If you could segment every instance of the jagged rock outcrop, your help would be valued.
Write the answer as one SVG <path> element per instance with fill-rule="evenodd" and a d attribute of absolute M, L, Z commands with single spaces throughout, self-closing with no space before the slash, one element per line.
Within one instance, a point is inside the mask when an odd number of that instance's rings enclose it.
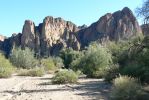
<path fill-rule="evenodd" d="M 0 35 L 0 36 L 0 41 L 5 41 L 3 40 L 7 37 Z"/>
<path fill-rule="evenodd" d="M 79 30 L 81 30 L 87 28 L 88 26 L 84 24 L 85 25 L 79 26 L 78 25 Z"/>
<path fill-rule="evenodd" d="M 54 43 L 58 40 L 60 39 L 60 38 L 65 32 L 67 30 L 71 32 L 75 32 L 77 31 L 77 27 L 75 26 L 76 25 L 68 21 L 65 21 L 61 18 L 56 18 L 54 19 L 53 17 L 49 16 L 45 18 L 43 22 L 42 31 L 42 38 L 46 39 L 44 40 L 49 40 L 50 45 L 52 46 L 52 43 Z"/>
<path fill-rule="evenodd" d="M 24 47 L 28 47 L 32 49 L 36 48 L 35 47 L 35 26 L 34 22 L 30 21 L 31 20 L 26 20 L 23 27 L 21 41 L 21 46 Z"/>
<path fill-rule="evenodd" d="M 13 33 L 11 37 L 5 39 L 2 44 L 0 48 L 0 50 L 4 51 L 6 55 L 7 56 L 8 56 L 13 48 L 21 46 L 21 38 L 22 34 L 21 33 L 15 34 L 17 33 Z"/>
<path fill-rule="evenodd" d="M 46 17 L 43 21 L 42 28 L 40 35 L 42 36 L 40 36 L 41 40 L 40 38 L 41 48 L 41 55 L 57 54 L 59 50 L 60 50 L 64 47 L 72 47 L 74 49 L 79 50 L 79 48 L 80 48 L 78 44 L 79 44 L 74 34 L 73 33 L 77 31 L 78 31 L 78 29 L 75 24 L 71 23 L 73 22 L 66 21 L 61 18 L 54 18 L 50 16 Z M 70 43 L 69 40 L 72 40 Z M 58 45 L 62 44 L 61 45 L 61 46 Z"/>
<path fill-rule="evenodd" d="M 85 29 L 79 31 L 77 35 L 78 38 L 81 43 L 82 47 L 88 45 L 91 41 L 95 41 L 100 40 L 98 41 L 104 42 L 110 40 L 118 41 L 122 40 L 126 40 L 136 36 L 142 33 L 142 31 L 135 17 L 132 12 L 129 8 L 125 7 L 123 10 L 119 11 L 118 11 L 114 13 L 113 14 L 109 13 L 101 17 L 98 21 L 94 23 L 89 27 Z"/>
<path fill-rule="evenodd" d="M 2 48 L 3 42 L 5 39 L 5 37 L 1 35 L 0 36 L 0 48 Z"/>
<path fill-rule="evenodd" d="M 125 7 L 123 10 L 112 13 L 114 14 L 108 13 L 100 18 L 99 20 L 88 27 L 85 25 L 78 27 L 70 21 L 66 21 L 61 18 L 54 18 L 50 16 L 45 17 L 42 24 L 41 22 L 38 26 L 35 26 L 34 22 L 30 21 L 31 20 L 26 20 L 23 27 L 22 34 L 14 35 L 11 37 L 4 40 L 5 41 L 1 43 L 0 49 L 5 51 L 8 55 L 10 53 L 11 49 L 15 47 L 15 46 L 19 46 L 23 48 L 28 47 L 35 51 L 36 55 L 40 56 L 44 56 L 57 55 L 61 49 L 66 48 L 72 48 L 76 50 L 79 50 L 83 48 L 93 41 L 101 41 L 99 42 L 114 41 L 127 40 L 139 35 L 143 32 L 142 31 L 135 17 L 132 12 L 129 8 Z"/>
<path fill-rule="evenodd" d="M 26 20 L 23 27 L 21 39 L 21 47 L 28 47 L 34 50 L 37 55 L 48 56 L 52 54 L 58 54 L 59 50 L 60 50 L 65 47 L 71 47 L 76 50 L 79 50 L 80 48 L 79 42 L 77 40 L 76 35 L 75 37 L 74 33 L 79 30 L 78 29 L 75 24 L 71 23 L 73 22 L 66 21 L 61 18 L 54 18 L 50 16 L 48 16 L 42 21 L 44 22 L 38 25 L 40 26 L 35 26 L 34 22 L 30 21 L 31 20 Z"/>

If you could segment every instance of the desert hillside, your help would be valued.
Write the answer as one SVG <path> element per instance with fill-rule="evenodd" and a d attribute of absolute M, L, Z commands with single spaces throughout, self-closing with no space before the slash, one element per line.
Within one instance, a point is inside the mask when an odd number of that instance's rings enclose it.
<path fill-rule="evenodd" d="M 94 2 L 90 0 L 60 1 L 54 0 L 40 0 L 36 1 L 30 0 L 21 1 L 17 0 L 10 1 L 6 0 L 4 1 L 0 1 L 1 12 L 0 21 L 0 33 L 0 100 L 149 100 L 149 0 L 144 0 L 143 2 L 140 0 L 125 0 L 121 1 L 111 0 L 108 1 L 94 0 Z M 9 36 L 11 31 L 13 34 Z M 84 22 L 88 23 L 85 26 Z M 138 4 L 142 2 L 142 5 Z M 47 16 L 52 15 L 54 16 Z"/>

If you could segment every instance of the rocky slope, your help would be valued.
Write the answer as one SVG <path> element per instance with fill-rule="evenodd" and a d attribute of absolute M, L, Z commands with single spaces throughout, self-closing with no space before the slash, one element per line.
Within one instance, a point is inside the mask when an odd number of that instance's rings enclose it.
<path fill-rule="evenodd" d="M 22 34 L 20 33 L 16 34 L 15 32 L 13 35 L 12 33 L 12 36 L 8 38 L 4 38 L 6 39 L 2 42 L 1 43 L 0 50 L 4 51 L 7 56 L 9 55 L 12 49 L 16 46 L 18 47 L 21 46 L 21 38 Z"/>
<path fill-rule="evenodd" d="M 138 22 L 132 12 L 129 8 L 125 7 L 120 11 L 118 11 L 112 14 L 110 13 L 108 13 L 100 18 L 97 22 L 94 23 L 89 27 L 85 29 L 79 31 L 77 35 L 79 41 L 81 42 L 82 46 L 82 47 L 89 44 L 91 41 L 95 41 L 99 40 L 100 42 L 104 42 L 110 40 L 114 41 L 127 40 L 138 35 L 142 34 L 142 31 L 138 23 Z"/>
<path fill-rule="evenodd" d="M 79 50 L 80 47 L 78 42 L 74 34 L 78 29 L 75 24 L 72 23 L 68 21 L 66 21 L 61 18 L 54 18 L 50 16 L 47 16 L 40 25 L 36 27 L 32 21 L 26 20 L 23 28 L 21 40 L 21 46 L 26 47 L 28 47 L 35 50 L 38 55 L 49 56 L 51 54 L 56 54 L 64 47 L 71 47 L 76 50 Z"/>
<path fill-rule="evenodd" d="M 111 40 L 114 41 L 127 40 L 133 37 L 140 35 L 142 32 L 140 27 L 135 17 L 132 12 L 129 8 L 125 7 L 123 10 L 112 13 L 114 14 L 109 13 L 101 17 L 99 20 L 88 27 L 85 25 L 78 27 L 70 21 L 66 21 L 61 18 L 54 18 L 51 16 L 46 16 L 42 23 L 37 26 L 35 26 L 34 22 L 30 21 L 31 20 L 26 20 L 23 27 L 22 34 L 20 33 L 9 38 L 4 40 L 2 44 L 1 49 L 5 51 L 8 55 L 9 54 L 12 48 L 16 46 L 20 46 L 23 48 L 28 47 L 34 50 L 35 50 L 36 55 L 42 56 L 57 55 L 62 48 L 68 48 L 70 47 L 76 50 L 79 50 L 85 46 L 87 46 L 90 42 L 94 41 L 98 41 L 103 42 Z"/>

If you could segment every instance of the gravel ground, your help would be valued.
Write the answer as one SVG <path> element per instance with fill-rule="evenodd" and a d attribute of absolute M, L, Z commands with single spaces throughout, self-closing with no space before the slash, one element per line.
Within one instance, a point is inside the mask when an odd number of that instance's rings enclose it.
<path fill-rule="evenodd" d="M 6 79 L 0 79 L 0 100 L 108 100 L 108 96 L 111 85 L 104 82 L 103 81 L 102 79 L 96 79 L 80 78 L 77 84 L 54 85 L 51 84 L 51 79 L 53 75 L 45 75 L 42 77 L 28 77 L 16 76 L 14 75 L 13 77 Z"/>

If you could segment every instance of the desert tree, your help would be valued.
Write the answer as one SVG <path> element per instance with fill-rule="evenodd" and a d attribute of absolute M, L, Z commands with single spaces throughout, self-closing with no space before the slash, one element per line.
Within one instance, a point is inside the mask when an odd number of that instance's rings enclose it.
<path fill-rule="evenodd" d="M 144 24 L 148 24 L 149 22 L 149 0 L 145 0 L 142 5 L 142 6 L 137 8 L 136 11 L 137 15 L 143 18 L 144 20 Z"/>

